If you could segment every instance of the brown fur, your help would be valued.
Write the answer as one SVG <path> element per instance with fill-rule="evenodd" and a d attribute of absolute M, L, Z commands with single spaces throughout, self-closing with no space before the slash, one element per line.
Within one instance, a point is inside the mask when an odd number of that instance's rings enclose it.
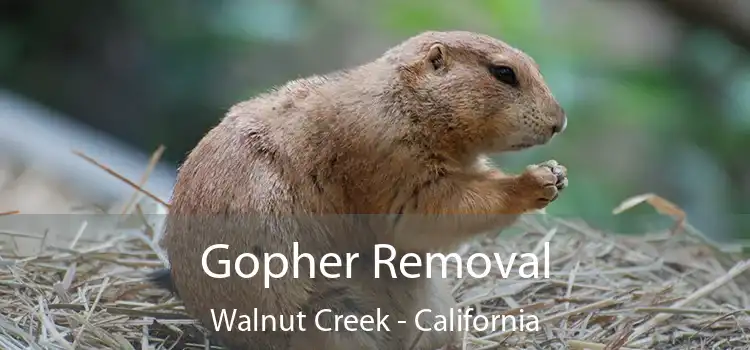
<path fill-rule="evenodd" d="M 392 319 L 408 320 L 406 325 L 390 324 L 392 332 L 317 333 L 309 323 L 306 332 L 221 332 L 217 334 L 233 349 L 301 350 L 306 349 L 407 349 L 419 332 L 411 326 L 414 312 L 424 308 L 447 311 L 455 303 L 442 279 L 373 279 L 371 260 L 374 243 L 393 244 L 400 253 L 446 251 L 484 231 L 501 229 L 513 223 L 518 215 L 548 205 L 567 184 L 565 168 L 553 162 L 531 166 L 521 175 L 508 175 L 488 165 L 486 154 L 510 151 L 546 143 L 565 126 L 565 114 L 546 85 L 533 59 L 497 39 L 471 32 L 426 32 L 405 41 L 374 61 L 349 70 L 298 80 L 234 106 L 222 121 L 202 139 L 181 166 L 162 245 L 168 252 L 174 286 L 188 311 L 211 329 L 213 323 L 208 309 L 237 308 L 239 314 L 258 308 L 262 314 L 290 315 L 304 309 L 310 322 L 315 311 L 328 307 L 340 314 L 367 314 L 378 308 Z M 214 250 L 211 260 L 232 258 L 242 253 L 281 253 L 291 257 L 292 241 L 318 258 L 326 253 L 359 253 L 363 256 L 355 264 L 352 279 L 292 278 L 291 272 L 264 289 L 262 279 L 213 279 L 204 273 L 200 264 L 202 252 L 213 243 L 229 244 L 229 251 Z M 504 83 L 489 74 L 488 63 L 512 66 L 520 83 L 517 88 Z M 417 350 L 432 350 L 455 341 L 456 334 L 422 334 Z M 397 219 L 365 214 L 404 214 Z M 216 262 L 208 264 L 218 271 Z"/>

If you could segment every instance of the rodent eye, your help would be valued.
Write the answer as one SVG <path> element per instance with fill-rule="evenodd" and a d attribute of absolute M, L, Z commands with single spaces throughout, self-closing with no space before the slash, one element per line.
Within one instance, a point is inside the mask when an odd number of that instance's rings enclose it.
<path fill-rule="evenodd" d="M 489 67 L 489 69 L 492 75 L 498 80 L 506 84 L 513 86 L 518 86 L 518 80 L 516 75 L 512 68 L 505 66 L 497 66 L 493 65 Z"/>

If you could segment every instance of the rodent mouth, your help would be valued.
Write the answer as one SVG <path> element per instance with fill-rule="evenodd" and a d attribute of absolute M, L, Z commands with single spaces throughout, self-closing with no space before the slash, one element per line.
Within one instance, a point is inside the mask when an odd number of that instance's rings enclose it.
<path fill-rule="evenodd" d="M 534 145 L 535 144 L 526 143 L 523 143 L 519 144 L 511 145 L 510 148 L 512 150 L 521 150 L 533 147 Z"/>
<path fill-rule="evenodd" d="M 513 144 L 508 148 L 511 150 L 523 150 L 537 146 L 547 144 L 551 138 L 547 137 L 529 137 L 531 138 L 526 138 L 521 142 Z"/>

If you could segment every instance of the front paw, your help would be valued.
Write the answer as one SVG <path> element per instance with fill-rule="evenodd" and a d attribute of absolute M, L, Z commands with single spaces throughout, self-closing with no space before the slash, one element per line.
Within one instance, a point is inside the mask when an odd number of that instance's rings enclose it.
<path fill-rule="evenodd" d="M 541 209 L 546 207 L 553 201 L 557 199 L 562 190 L 568 186 L 567 169 L 553 160 L 548 161 L 540 164 L 528 166 L 525 171 L 519 178 L 519 194 L 523 199 L 529 209 Z"/>

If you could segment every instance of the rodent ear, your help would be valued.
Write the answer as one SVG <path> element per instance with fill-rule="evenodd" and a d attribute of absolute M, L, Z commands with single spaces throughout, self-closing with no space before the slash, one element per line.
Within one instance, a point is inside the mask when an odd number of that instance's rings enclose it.
<path fill-rule="evenodd" d="M 425 58 L 425 64 L 430 68 L 434 70 L 438 70 L 447 66 L 448 62 L 447 51 L 445 46 L 440 43 L 436 43 L 431 46 Z"/>

